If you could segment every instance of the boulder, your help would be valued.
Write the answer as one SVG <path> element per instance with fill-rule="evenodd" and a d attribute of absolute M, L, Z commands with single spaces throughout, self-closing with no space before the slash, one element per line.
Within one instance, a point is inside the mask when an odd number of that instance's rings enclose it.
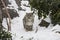
<path fill-rule="evenodd" d="M 6 6 L 8 6 L 8 4 L 12 4 L 8 1 L 10 0 L 3 0 Z"/>
<path fill-rule="evenodd" d="M 44 20 L 42 20 L 40 24 L 39 25 L 39 26 L 44 27 L 48 28 L 46 27 L 48 27 L 50 23 L 49 23 Z"/>
<path fill-rule="evenodd" d="M 12 9 L 8 9 L 8 11 L 10 15 L 11 19 L 13 19 L 15 17 L 19 17 L 19 15 L 16 10 Z M 5 9 L 2 10 L 2 14 L 3 16 L 1 17 L 5 18 L 9 18 L 8 17 L 6 13 Z"/>
<path fill-rule="evenodd" d="M 15 1 L 19 8 L 21 5 L 21 0 L 15 0 Z"/>

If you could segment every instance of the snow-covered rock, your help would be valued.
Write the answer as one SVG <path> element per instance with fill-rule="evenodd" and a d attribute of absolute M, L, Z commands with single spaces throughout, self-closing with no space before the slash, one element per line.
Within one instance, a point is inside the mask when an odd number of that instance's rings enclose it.
<path fill-rule="evenodd" d="M 57 25 L 52 28 L 52 31 L 56 32 L 60 32 L 60 25 L 57 24 Z"/>

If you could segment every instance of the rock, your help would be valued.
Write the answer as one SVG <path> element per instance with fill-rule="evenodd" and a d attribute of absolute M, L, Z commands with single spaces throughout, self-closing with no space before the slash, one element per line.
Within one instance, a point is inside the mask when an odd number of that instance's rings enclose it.
<path fill-rule="evenodd" d="M 18 10 L 26 11 L 26 9 L 21 9 L 23 8 L 19 7 Z"/>
<path fill-rule="evenodd" d="M 22 8 L 20 7 L 18 7 L 18 10 L 22 10 Z"/>
<path fill-rule="evenodd" d="M 12 20 L 14 17 L 19 17 L 19 15 L 16 10 L 12 9 L 8 9 L 9 14 L 10 14 Z M 5 9 L 2 10 L 2 14 L 3 16 L 1 17 L 5 18 L 9 18 L 8 17 L 6 13 Z"/>
<path fill-rule="evenodd" d="M 15 1 L 19 8 L 21 5 L 21 0 L 15 0 Z"/>
<path fill-rule="evenodd" d="M 60 34 L 60 31 L 57 31 L 55 32 Z"/>
<path fill-rule="evenodd" d="M 39 25 L 39 26 L 44 27 L 48 28 L 46 27 L 48 27 L 50 23 L 49 23 L 44 20 L 42 20 L 40 24 Z"/>
<path fill-rule="evenodd" d="M 29 5 L 25 5 L 24 3 L 24 6 L 29 7 L 31 6 Z"/>
<path fill-rule="evenodd" d="M 12 4 L 8 1 L 10 0 L 3 0 L 6 6 L 8 6 L 8 4 Z"/>
<path fill-rule="evenodd" d="M 60 33 L 60 25 L 59 24 L 55 25 L 52 29 L 52 31 L 56 33 Z"/>

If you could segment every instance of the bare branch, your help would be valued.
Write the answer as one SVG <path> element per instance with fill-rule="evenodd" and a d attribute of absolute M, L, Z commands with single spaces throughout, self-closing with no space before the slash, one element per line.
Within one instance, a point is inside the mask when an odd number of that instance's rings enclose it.
<path fill-rule="evenodd" d="M 6 15 L 8 15 L 9 20 L 9 24 L 7 21 L 8 27 L 8 31 L 11 31 L 11 18 L 9 14 L 8 9 L 7 9 L 3 0 L 1 0 L 2 3 L 6 11 Z"/>

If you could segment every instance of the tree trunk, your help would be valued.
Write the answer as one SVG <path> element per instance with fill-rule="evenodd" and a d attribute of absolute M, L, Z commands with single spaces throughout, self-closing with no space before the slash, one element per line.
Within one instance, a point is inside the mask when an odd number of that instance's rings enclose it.
<path fill-rule="evenodd" d="M 2 3 L 6 11 L 6 15 L 8 15 L 9 20 L 8 27 L 8 31 L 11 31 L 11 18 L 7 9 L 3 0 L 1 0 Z"/>

